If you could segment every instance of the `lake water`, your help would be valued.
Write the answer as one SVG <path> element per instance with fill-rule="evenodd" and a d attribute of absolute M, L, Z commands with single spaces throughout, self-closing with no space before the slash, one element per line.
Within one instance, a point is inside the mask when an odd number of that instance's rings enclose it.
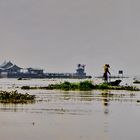
<path fill-rule="evenodd" d="M 16 105 L 12 104 L 0 104 L 0 140 L 51 140 L 140 140 L 140 132 L 139 134 L 140 126 L 139 122 L 140 118 L 140 92 L 118 91 L 110 91 L 106 90 L 102 91 L 97 90 L 85 92 L 65 91 L 38 90 L 34 90 L 24 91 L 17 87 L 24 85 L 40 86 L 47 85 L 50 83 L 56 83 L 61 81 L 59 80 L 23 80 L 19 81 L 15 79 L 0 79 L 0 88 L 3 90 L 17 90 L 22 93 L 36 94 L 36 103 L 32 104 L 20 104 Z M 130 82 L 130 78 L 128 81 Z"/>

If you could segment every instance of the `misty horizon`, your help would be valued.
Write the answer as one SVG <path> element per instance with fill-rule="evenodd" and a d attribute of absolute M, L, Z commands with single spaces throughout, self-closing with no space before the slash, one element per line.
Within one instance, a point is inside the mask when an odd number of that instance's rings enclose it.
<path fill-rule="evenodd" d="M 140 1 L 124 0 L 105 0 L 70 0 L 72 1 L 64 0 L 23 0 L 6 0 L 8 1 L 0 0 L 0 19 L 1 17 L 0 28 L 1 32 L 0 39 L 0 64 L 5 60 L 9 60 L 22 67 L 36 67 L 43 68 L 50 72 L 74 72 L 77 63 L 86 64 L 86 73 L 93 75 L 101 75 L 103 72 L 103 67 L 105 63 L 109 63 L 111 67 L 117 74 L 118 70 L 123 70 L 124 74 L 131 75 L 140 74 L 139 60 L 140 30 L 140 19 L 139 15 L 140 9 L 139 7 Z"/>

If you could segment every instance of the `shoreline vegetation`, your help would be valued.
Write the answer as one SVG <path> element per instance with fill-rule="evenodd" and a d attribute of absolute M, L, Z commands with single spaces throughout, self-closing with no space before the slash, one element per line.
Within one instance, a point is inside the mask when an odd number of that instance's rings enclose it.
<path fill-rule="evenodd" d="M 24 94 L 19 93 L 16 91 L 9 91 L 11 92 L 5 91 L 0 91 L 0 103 L 10 103 L 17 104 L 22 103 L 20 104 L 34 103 L 35 101 L 35 95 L 29 95 L 28 93 Z"/>
<path fill-rule="evenodd" d="M 21 89 L 26 90 L 38 89 L 51 90 L 58 90 L 73 91 L 84 91 L 99 90 L 121 90 L 136 91 L 140 91 L 140 89 L 134 86 L 112 86 L 107 83 L 95 84 L 92 83 L 92 81 L 86 80 L 87 81 L 77 82 L 70 82 L 66 81 L 62 83 L 62 82 L 58 84 L 51 84 L 47 86 L 39 87 L 22 86 Z"/>

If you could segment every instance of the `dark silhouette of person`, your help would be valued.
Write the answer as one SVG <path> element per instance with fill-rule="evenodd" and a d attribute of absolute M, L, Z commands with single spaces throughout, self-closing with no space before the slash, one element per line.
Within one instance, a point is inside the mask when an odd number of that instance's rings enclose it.
<path fill-rule="evenodd" d="M 108 74 L 111 75 L 110 71 L 109 70 L 110 67 L 109 64 L 105 64 L 104 67 L 104 72 L 103 77 L 105 82 L 108 82 L 109 77 Z"/>

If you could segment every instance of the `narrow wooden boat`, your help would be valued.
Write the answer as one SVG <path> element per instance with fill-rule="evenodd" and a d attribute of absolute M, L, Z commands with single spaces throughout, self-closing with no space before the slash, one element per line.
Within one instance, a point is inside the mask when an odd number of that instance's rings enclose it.
<path fill-rule="evenodd" d="M 140 84 L 140 80 L 136 80 L 132 83 L 136 84 Z"/>
<path fill-rule="evenodd" d="M 117 80 L 109 82 L 108 83 L 109 85 L 114 86 L 119 86 L 119 84 L 120 84 L 122 80 Z"/>

